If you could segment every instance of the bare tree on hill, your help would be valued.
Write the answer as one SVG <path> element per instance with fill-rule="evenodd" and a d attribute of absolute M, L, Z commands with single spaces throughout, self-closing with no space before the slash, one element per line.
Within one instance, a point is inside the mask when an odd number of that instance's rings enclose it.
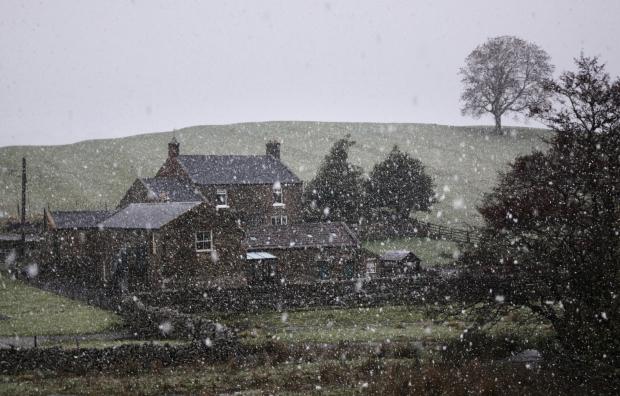
<path fill-rule="evenodd" d="M 547 92 L 542 88 L 543 82 L 550 79 L 554 68 L 549 62 L 549 56 L 545 51 L 536 45 L 513 36 L 502 36 L 490 39 L 485 43 L 475 48 L 465 60 L 465 66 L 459 70 L 465 88 L 460 98 L 463 103 L 462 111 L 463 115 L 470 115 L 477 118 L 488 112 L 494 116 L 496 133 L 501 133 L 501 120 L 503 115 L 509 112 L 518 113 L 523 112 L 533 107 L 541 107 L 547 100 Z"/>

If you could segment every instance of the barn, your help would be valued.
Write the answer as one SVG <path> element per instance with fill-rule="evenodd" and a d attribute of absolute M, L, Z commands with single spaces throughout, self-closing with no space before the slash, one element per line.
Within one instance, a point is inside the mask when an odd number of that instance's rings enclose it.
<path fill-rule="evenodd" d="M 216 211 L 214 207 L 202 202 L 170 202 L 166 203 L 134 203 L 114 212 L 91 211 L 69 212 L 50 212 L 48 222 L 49 231 L 46 238 L 46 253 L 49 257 L 46 275 L 51 276 L 57 274 L 74 285 L 119 289 L 123 291 L 171 287 L 219 285 L 238 285 L 244 283 L 244 274 L 239 270 L 244 262 L 245 248 L 239 243 L 244 234 L 237 221 L 229 213 Z"/>
<path fill-rule="evenodd" d="M 380 256 L 380 265 L 378 269 L 378 275 L 384 277 L 407 275 L 412 275 L 420 271 L 420 264 L 421 260 L 412 252 L 407 250 L 390 250 L 392 251 L 387 251 Z"/>

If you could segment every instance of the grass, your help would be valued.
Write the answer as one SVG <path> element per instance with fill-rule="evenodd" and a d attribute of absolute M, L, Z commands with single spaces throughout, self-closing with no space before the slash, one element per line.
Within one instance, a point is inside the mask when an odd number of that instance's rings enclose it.
<path fill-rule="evenodd" d="M 343 395 L 369 394 L 400 395 L 406 394 L 421 395 L 503 394 L 508 395 L 537 394 L 612 394 L 609 384 L 600 380 L 583 384 L 569 372 L 556 367 L 532 369 L 495 362 L 490 364 L 474 360 L 469 361 L 457 366 L 405 358 L 379 360 L 370 355 L 366 358 L 349 359 L 325 359 L 315 362 L 295 362 L 247 364 L 241 367 L 234 361 L 222 364 L 199 366 L 184 366 L 172 368 L 152 368 L 136 373 L 97 373 L 80 376 L 54 373 L 50 374 L 36 372 L 15 376 L 0 376 L 0 394 L 12 395 L 83 394 L 101 395 L 116 394 L 214 394 Z"/>
<path fill-rule="evenodd" d="M 355 378 L 335 384 L 334 378 L 328 375 L 324 368 L 336 369 L 339 374 L 362 367 L 363 361 L 340 362 L 336 361 L 326 361 L 319 363 L 304 363 L 298 364 L 288 363 L 273 365 L 257 365 L 240 369 L 233 365 L 221 364 L 213 366 L 165 368 L 131 375 L 98 374 L 85 376 L 40 376 L 35 373 L 16 377 L 0 376 L 0 394 L 21 394 L 26 395 L 49 394 L 93 394 L 97 395 L 120 394 L 235 394 L 242 391 L 242 394 L 324 394 L 334 392 L 348 394 L 362 389 L 363 382 L 358 384 Z"/>
<path fill-rule="evenodd" d="M 241 314 L 209 318 L 240 330 L 241 341 L 250 344 L 258 344 L 271 339 L 289 344 L 306 343 L 319 343 L 336 344 L 340 342 L 380 343 L 385 342 L 403 342 L 444 343 L 459 338 L 470 322 L 470 318 L 463 314 L 446 314 L 441 307 L 433 306 L 384 306 L 386 307 L 299 310 L 287 312 L 268 312 L 256 314 Z M 522 309 L 506 317 L 495 326 L 485 331 L 489 334 L 498 337 L 513 336 L 533 340 L 538 340 L 551 334 L 549 326 L 529 312 Z"/>
<path fill-rule="evenodd" d="M 516 157 L 545 147 L 540 138 L 547 132 L 528 128 L 506 128 L 507 134 L 503 136 L 494 135 L 492 127 L 457 127 L 429 124 L 386 124 L 364 123 L 298 122 L 265 122 L 241 124 L 189 127 L 177 131 L 176 135 L 181 143 L 181 152 L 188 154 L 263 154 L 265 141 L 275 137 L 282 141 L 282 160 L 306 182 L 313 177 L 318 166 L 334 141 L 349 133 L 357 143 L 350 152 L 351 161 L 369 171 L 375 163 L 381 161 L 395 144 L 424 163 L 434 180 L 440 198 L 431 213 L 419 214 L 420 218 L 447 225 L 466 223 L 475 225 L 480 223 L 480 217 L 474 206 L 479 203 L 483 193 L 490 190 L 495 183 L 498 171 L 505 170 L 508 163 Z M 23 156 L 28 157 L 29 177 L 29 206 L 32 214 L 49 204 L 52 209 L 115 206 L 136 177 L 152 176 L 163 163 L 167 154 L 167 144 L 173 133 L 167 132 L 139 135 L 125 138 L 94 140 L 59 146 L 25 146 L 0 148 L 0 184 L 5 187 L 0 190 L 0 213 L 16 215 L 14 203 L 19 195 L 20 187 L 19 167 Z"/>
<path fill-rule="evenodd" d="M 114 329 L 121 324 L 121 318 L 110 312 L 87 305 L 26 285 L 19 281 L 12 280 L 6 277 L 0 277 L 0 313 L 9 318 L 0 320 L 0 336 L 72 335 L 103 332 Z"/>
<path fill-rule="evenodd" d="M 434 341 L 458 337 L 462 331 L 464 323 L 457 321 L 447 323 L 434 321 L 427 313 L 424 307 L 389 306 L 376 308 L 320 309 L 285 312 L 272 312 L 217 319 L 233 327 L 245 330 L 240 333 L 246 343 L 259 343 L 269 339 L 273 339 L 288 343 L 312 342 L 316 343 L 361 342 Z"/>
<path fill-rule="evenodd" d="M 543 385 L 556 389 L 564 382 L 553 373 L 533 372 L 524 366 L 514 367 L 467 357 L 470 361 L 449 361 L 455 354 L 444 356 L 445 350 L 437 346 L 454 344 L 466 323 L 461 316 L 443 317 L 435 312 L 438 307 L 415 307 L 389 306 L 376 308 L 348 309 L 317 309 L 282 313 L 272 312 L 248 315 L 233 315 L 211 318 L 228 325 L 247 328 L 241 339 L 247 343 L 273 345 L 271 349 L 259 349 L 256 355 L 242 356 L 236 355 L 224 363 L 183 365 L 174 367 L 149 366 L 80 375 L 35 371 L 13 376 L 0 375 L 0 394 L 102 394 L 285 394 L 427 394 L 430 390 L 436 394 L 486 393 L 491 394 L 527 394 L 538 392 Z M 528 319 L 528 312 L 519 312 L 514 316 L 506 317 L 494 334 L 502 340 L 505 335 L 521 334 L 531 338 L 535 335 L 531 327 L 522 327 L 522 320 Z M 365 348 L 354 343 L 339 344 L 340 341 L 379 343 Z M 410 353 L 414 341 L 423 341 L 420 349 L 414 345 L 415 356 Z M 99 346 L 112 346 L 118 342 L 112 341 Z M 552 378 L 554 383 L 543 383 Z M 393 351 L 385 356 L 383 351 Z M 531 326 L 541 326 L 535 322 Z"/>
<path fill-rule="evenodd" d="M 392 250 L 408 250 L 414 252 L 421 260 L 423 265 L 442 265 L 453 264 L 461 252 L 457 243 L 444 240 L 436 240 L 428 238 L 423 238 L 410 237 L 404 238 L 389 239 L 382 241 L 365 241 L 362 246 L 377 254 L 382 254 L 387 251 Z"/>
<path fill-rule="evenodd" d="M 127 345 L 135 345 L 150 344 L 163 346 L 164 345 L 180 345 L 186 343 L 186 341 L 176 340 L 149 340 L 127 339 L 120 340 L 79 340 L 79 348 L 90 348 L 97 349 L 112 348 Z M 76 344 L 75 340 L 50 341 L 41 342 L 39 346 L 42 347 L 59 347 L 65 349 L 72 349 L 76 348 Z"/>

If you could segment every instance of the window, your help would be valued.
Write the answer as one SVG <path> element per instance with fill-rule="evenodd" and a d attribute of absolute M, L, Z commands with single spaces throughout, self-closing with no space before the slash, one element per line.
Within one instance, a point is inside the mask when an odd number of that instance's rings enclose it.
<path fill-rule="evenodd" d="M 276 216 L 272 216 L 271 219 L 272 225 L 286 225 L 287 223 L 287 216 L 285 215 L 274 215 Z"/>
<path fill-rule="evenodd" d="M 228 207 L 227 192 L 227 191 L 222 189 L 218 189 L 216 192 L 216 207 L 219 208 L 224 208 Z"/>
<path fill-rule="evenodd" d="M 355 276 L 355 271 L 354 262 L 350 261 L 346 261 L 343 267 L 343 277 L 346 279 L 351 279 Z"/>
<path fill-rule="evenodd" d="M 6 261 L 12 261 L 12 259 L 10 259 L 11 255 L 14 259 L 14 254 L 12 249 L 0 249 L 0 264 L 4 264 L 8 262 Z"/>
<path fill-rule="evenodd" d="M 375 274 L 376 272 L 376 262 L 374 261 L 367 261 L 366 264 L 366 272 L 369 274 Z"/>
<path fill-rule="evenodd" d="M 283 196 L 282 189 L 280 183 L 275 183 L 273 189 L 273 201 L 274 201 L 273 205 L 276 206 L 282 206 L 284 205 L 283 200 Z"/>
<path fill-rule="evenodd" d="M 317 262 L 318 266 L 319 274 L 319 279 L 321 280 L 325 280 L 330 278 L 330 267 L 328 262 L 326 261 L 321 260 Z"/>
<path fill-rule="evenodd" d="M 199 231 L 195 233 L 195 243 L 197 252 L 206 252 L 212 250 L 212 231 Z"/>

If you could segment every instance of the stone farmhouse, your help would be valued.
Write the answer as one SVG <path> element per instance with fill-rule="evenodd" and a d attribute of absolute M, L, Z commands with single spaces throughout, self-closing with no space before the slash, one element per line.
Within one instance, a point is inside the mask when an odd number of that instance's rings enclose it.
<path fill-rule="evenodd" d="M 180 155 L 180 143 L 174 137 L 168 146 L 168 157 L 154 177 L 136 179 L 113 211 L 47 211 L 45 215 L 46 231 L 41 260 L 43 264 L 41 274 L 72 285 L 127 290 L 178 288 L 190 286 L 209 287 L 234 287 L 267 282 L 309 282 L 331 279 L 348 279 L 360 276 L 365 270 L 364 258 L 369 254 L 360 248 L 358 237 L 343 223 L 304 223 L 302 216 L 303 183 L 280 159 L 280 143 L 273 141 L 267 142 L 265 155 Z"/>

